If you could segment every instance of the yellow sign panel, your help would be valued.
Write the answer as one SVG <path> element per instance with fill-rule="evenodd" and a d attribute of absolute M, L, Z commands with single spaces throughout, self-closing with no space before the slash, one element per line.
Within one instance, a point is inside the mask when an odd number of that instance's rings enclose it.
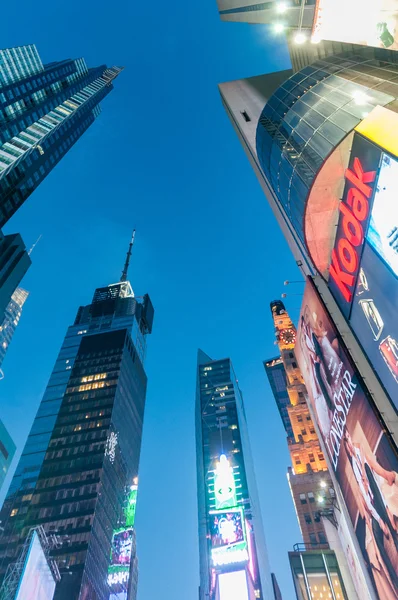
<path fill-rule="evenodd" d="M 369 114 L 356 128 L 356 131 L 393 155 L 398 157 L 398 114 L 384 107 L 376 106 Z"/>

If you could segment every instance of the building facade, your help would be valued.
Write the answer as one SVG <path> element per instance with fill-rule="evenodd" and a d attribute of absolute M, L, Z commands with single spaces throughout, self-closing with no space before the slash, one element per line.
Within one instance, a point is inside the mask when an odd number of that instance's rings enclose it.
<path fill-rule="evenodd" d="M 111 594 L 119 599 L 126 598 L 129 587 L 130 564 L 135 554 L 134 520 L 136 491 L 147 380 L 144 368 L 146 337 L 152 331 L 153 309 L 148 294 L 137 300 L 127 277 L 127 269 L 131 246 L 120 282 L 95 290 L 91 304 L 79 308 L 74 323 L 68 330 L 3 506 L 0 517 L 5 528 L 0 539 L 0 571 L 3 577 L 9 564 L 15 561 L 28 532 L 33 527 L 42 525 L 45 531 L 57 533 L 62 543 L 53 553 L 61 574 L 61 580 L 57 585 L 54 598 L 58 600 L 95 598 L 99 600 L 108 600 Z"/>
<path fill-rule="evenodd" d="M 295 356 L 304 380 L 308 407 L 329 472 L 345 525 L 338 530 L 350 564 L 355 564 L 358 585 L 371 599 L 394 598 L 398 595 L 398 551 L 394 540 L 398 515 L 398 494 L 395 482 L 398 467 L 397 438 L 398 333 L 395 308 L 398 304 L 398 270 L 396 246 L 398 225 L 394 182 L 398 173 L 398 149 L 395 133 L 398 129 L 398 89 L 396 52 L 368 47 L 315 61 L 290 77 L 270 94 L 263 93 L 263 109 L 259 112 L 261 84 L 249 80 L 220 85 L 221 93 L 229 115 L 253 164 L 277 218 L 289 224 L 284 228 L 304 255 L 296 262 L 307 279 L 297 334 Z M 376 509 L 367 490 L 378 497 Z M 394 507 L 389 515 L 386 505 Z"/>
<path fill-rule="evenodd" d="M 14 293 L 23 277 L 31 264 L 31 260 L 26 250 L 24 242 L 19 234 L 13 234 L 4 236 L 0 230 L 0 322 L 5 318 L 5 311 L 11 300 L 12 294 Z"/>
<path fill-rule="evenodd" d="M 43 65 L 35 45 L 1 50 L 0 77 L 0 228 L 4 225 L 94 121 L 100 111 L 100 103 L 113 88 L 113 81 L 122 70 L 117 67 L 108 68 L 104 65 L 88 69 L 84 59 L 69 59 Z"/>
<path fill-rule="evenodd" d="M 0 490 L 2 486 L 7 473 L 15 453 L 16 447 L 12 439 L 2 421 L 0 419 Z"/>
<path fill-rule="evenodd" d="M 320 490 L 328 496 L 334 494 L 325 459 L 306 400 L 306 390 L 302 375 L 298 366 L 294 352 L 296 341 L 296 329 L 282 301 L 271 302 L 271 311 L 273 319 L 276 339 L 280 353 L 280 364 L 284 371 L 285 390 L 283 395 L 282 388 L 276 396 L 275 389 L 271 382 L 271 387 L 279 409 L 281 395 L 287 398 L 282 419 L 285 429 L 292 432 L 287 438 L 288 446 L 292 464 L 288 469 L 288 480 L 304 543 L 309 547 L 328 546 L 328 542 L 321 517 L 319 504 L 317 500 Z M 272 382 L 274 368 L 273 361 L 265 361 L 264 365 L 269 381 Z M 279 381 L 280 385 L 283 379 Z"/>
<path fill-rule="evenodd" d="M 230 359 L 214 360 L 199 350 L 197 371 L 196 412 L 196 437 L 199 523 L 200 587 L 199 600 L 228 600 L 232 593 L 245 600 L 257 598 L 267 600 L 274 598 L 273 586 L 269 569 L 253 470 L 251 463 L 250 449 L 243 400 Z"/>
<path fill-rule="evenodd" d="M 30 293 L 22 288 L 18 287 L 12 295 L 11 300 L 6 308 L 3 321 L 0 326 L 0 372 L 2 365 L 6 353 L 20 319 L 23 306 L 29 294 Z"/>
<path fill-rule="evenodd" d="M 294 551 L 289 553 L 289 559 L 296 591 L 297 600 L 322 600 L 326 599 L 337 600 L 351 600 L 347 594 L 336 557 L 333 551 L 328 550 L 308 551 L 302 551 L 298 548 Z"/>

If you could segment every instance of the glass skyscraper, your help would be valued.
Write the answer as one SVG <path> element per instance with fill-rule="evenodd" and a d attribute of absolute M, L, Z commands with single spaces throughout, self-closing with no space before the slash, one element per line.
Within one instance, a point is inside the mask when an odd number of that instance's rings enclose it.
<path fill-rule="evenodd" d="M 112 82 L 121 71 L 119 67 L 108 68 L 104 65 L 88 69 L 84 59 L 68 59 L 43 65 L 35 45 L 0 50 L 0 227 L 2 227 L 92 123 L 100 112 L 100 102 L 113 88 Z"/>
<path fill-rule="evenodd" d="M 275 598 L 270 574 L 253 469 L 242 395 L 230 359 L 214 360 L 199 350 L 197 371 L 196 410 L 195 420 L 196 424 L 199 530 L 200 580 L 199 600 L 228 600 L 232 598 L 269 600 Z"/>
<path fill-rule="evenodd" d="M 16 447 L 12 439 L 2 421 L 0 419 L 0 490 L 2 486 L 10 465 L 15 453 Z"/>
<path fill-rule="evenodd" d="M 0 375 L 1 373 L 1 367 L 7 350 L 19 321 L 23 306 L 29 294 L 27 291 L 19 287 L 15 291 L 12 295 L 11 300 L 6 309 L 4 319 L 0 326 Z"/>
<path fill-rule="evenodd" d="M 151 333 L 154 311 L 148 294 L 136 299 L 127 277 L 127 269 L 131 245 L 120 282 L 95 290 L 91 304 L 79 308 L 73 325 L 69 327 L 13 479 L 0 515 L 4 529 L 0 542 L 0 573 L 3 578 L 8 565 L 13 564 L 31 526 L 42 525 L 47 533 L 57 532 L 62 544 L 54 552 L 62 577 L 54 596 L 55 600 L 68 600 L 78 598 L 102 600 L 116 599 L 133 599 L 136 586 L 136 570 L 134 521 L 137 483 L 147 379 L 144 367 L 146 336 Z"/>

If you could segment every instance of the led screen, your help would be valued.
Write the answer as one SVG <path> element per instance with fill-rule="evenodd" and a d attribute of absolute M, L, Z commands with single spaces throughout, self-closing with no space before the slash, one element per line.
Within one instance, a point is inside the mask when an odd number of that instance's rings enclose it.
<path fill-rule="evenodd" d="M 242 519 L 242 515 L 240 510 L 227 512 L 219 511 L 211 515 L 211 530 L 212 548 L 216 549 L 234 545 L 245 541 Z"/>
<path fill-rule="evenodd" d="M 366 239 L 376 252 L 386 263 L 391 269 L 396 276 L 398 276 L 398 205 L 396 191 L 396 187 L 398 179 L 398 161 L 383 153 L 373 205 L 369 227 Z"/>
<path fill-rule="evenodd" d="M 35 530 L 33 534 L 21 578 L 15 598 L 15 600 L 52 600 L 55 592 L 55 581 L 50 569 L 38 536 Z"/>
<path fill-rule="evenodd" d="M 234 571 L 227 573 L 223 573 L 218 576 L 219 600 L 249 600 L 248 588 L 245 570 L 241 570 L 239 571 Z"/>
<path fill-rule="evenodd" d="M 132 544 L 133 528 L 124 528 L 118 531 L 113 534 L 111 554 L 111 565 L 130 565 L 131 558 Z"/>
<path fill-rule="evenodd" d="M 392 50 L 398 50 L 398 0 L 318 0 L 314 23 L 312 40 L 316 42 L 323 39 L 360 44 L 361 45 L 385 48 Z"/>
<path fill-rule="evenodd" d="M 306 384 L 310 405 L 321 434 L 328 457 L 346 505 L 361 550 L 364 563 L 379 599 L 398 598 L 398 536 L 398 458 L 394 447 L 387 436 L 361 381 L 313 284 L 309 279 L 306 287 L 301 312 L 295 353 Z"/>

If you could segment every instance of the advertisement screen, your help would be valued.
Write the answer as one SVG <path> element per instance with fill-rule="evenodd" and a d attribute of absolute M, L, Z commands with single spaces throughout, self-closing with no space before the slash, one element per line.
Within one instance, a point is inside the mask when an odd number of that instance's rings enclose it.
<path fill-rule="evenodd" d="M 318 0 L 313 29 L 312 41 L 316 42 L 324 39 L 334 41 L 346 42 L 369 46 L 385 48 L 392 50 L 398 50 L 398 0 L 347 0 Z"/>
<path fill-rule="evenodd" d="M 248 587 L 246 578 L 246 574 L 244 570 L 234 571 L 227 573 L 222 573 L 218 576 L 219 600 L 249 600 Z"/>
<path fill-rule="evenodd" d="M 211 552 L 214 565 L 221 565 L 247 561 L 249 557 L 248 555 L 242 508 L 237 508 L 226 511 L 225 510 L 211 511 L 209 512 L 211 539 Z"/>
<path fill-rule="evenodd" d="M 50 569 L 38 536 L 35 530 L 33 534 L 20 582 L 15 598 L 15 600 L 52 600 L 54 595 L 56 583 Z"/>
<path fill-rule="evenodd" d="M 119 531 L 115 532 L 112 539 L 111 560 L 111 565 L 130 565 L 131 557 L 132 546 L 133 528 L 124 528 Z"/>
<path fill-rule="evenodd" d="M 296 356 L 307 387 L 308 398 L 321 433 L 328 455 L 349 514 L 369 577 L 380 600 L 398 598 L 398 458 L 392 444 L 387 436 L 361 381 L 312 282 L 309 280 L 306 287 L 300 317 L 296 348 Z"/>

